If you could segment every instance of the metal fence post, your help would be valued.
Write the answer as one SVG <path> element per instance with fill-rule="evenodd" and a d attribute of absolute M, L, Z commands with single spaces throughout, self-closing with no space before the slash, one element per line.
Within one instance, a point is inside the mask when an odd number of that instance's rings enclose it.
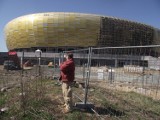
<path fill-rule="evenodd" d="M 25 108 L 26 110 L 25 105 L 25 98 L 24 93 L 25 95 L 24 90 L 24 84 L 23 80 L 24 74 L 23 76 L 24 72 L 23 65 L 24 55 L 24 51 L 22 51 L 22 62 L 21 75 L 21 95 L 20 93 L 21 97 L 21 105 L 23 106 L 21 106 L 23 109 L 23 115 L 25 115 Z"/>
<path fill-rule="evenodd" d="M 92 49 L 93 48 L 89 47 L 88 52 L 88 59 L 87 70 L 86 74 L 85 87 L 85 93 L 84 104 L 88 103 L 87 102 L 88 89 L 90 76 L 90 71 L 91 63 L 91 59 Z"/>

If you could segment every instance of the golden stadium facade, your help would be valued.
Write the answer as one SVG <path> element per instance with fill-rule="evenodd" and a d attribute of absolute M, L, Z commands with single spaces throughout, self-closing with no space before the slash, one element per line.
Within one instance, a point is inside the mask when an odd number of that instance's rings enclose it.
<path fill-rule="evenodd" d="M 116 46 L 132 46 L 160 44 L 160 30 L 148 25 L 116 18 L 105 16 L 77 13 L 50 12 L 48 13 L 41 13 L 26 15 L 15 19 L 9 22 L 5 27 L 5 33 L 6 43 L 9 50 L 14 50 L 21 51 L 25 49 L 27 51 L 31 51 L 39 48 L 43 51 L 58 51 L 62 49 L 68 50 L 71 49 L 83 48 L 91 46 L 93 47 Z"/>

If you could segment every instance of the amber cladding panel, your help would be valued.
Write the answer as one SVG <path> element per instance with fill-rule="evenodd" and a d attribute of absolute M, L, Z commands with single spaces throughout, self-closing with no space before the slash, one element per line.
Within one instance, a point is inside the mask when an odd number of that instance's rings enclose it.
<path fill-rule="evenodd" d="M 6 40 L 7 46 L 9 50 L 17 48 L 22 48 L 41 47 L 49 47 L 70 46 L 77 46 L 82 47 L 95 46 L 97 45 L 97 41 L 100 29 L 100 17 L 95 15 L 86 14 L 74 13 L 65 13 L 59 12 L 61 13 L 45 13 L 33 14 L 20 17 L 13 20 L 6 25 L 5 30 Z"/>

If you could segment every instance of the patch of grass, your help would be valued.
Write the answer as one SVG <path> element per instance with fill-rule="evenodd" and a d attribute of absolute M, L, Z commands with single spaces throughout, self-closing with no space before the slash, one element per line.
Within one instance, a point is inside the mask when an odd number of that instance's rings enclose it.
<path fill-rule="evenodd" d="M 86 120 L 87 117 L 84 113 L 77 111 L 70 113 L 69 114 L 65 116 L 65 120 Z"/>
<path fill-rule="evenodd" d="M 21 113 L 22 112 L 19 108 L 19 106 L 16 106 L 15 104 L 11 106 L 8 111 L 1 114 L 0 115 L 0 120 L 7 120 L 11 118 L 12 117 L 16 118 L 17 114 L 17 113 Z"/>
<path fill-rule="evenodd" d="M 116 103 L 114 104 L 111 102 L 105 99 L 102 99 L 101 103 L 103 107 L 104 106 L 106 108 L 111 107 L 109 108 L 115 109 L 119 109 L 117 104 Z"/>
<path fill-rule="evenodd" d="M 48 94 L 62 94 L 62 89 L 60 83 L 56 82 L 58 81 L 55 81 L 51 80 L 53 81 L 49 80 L 45 83 L 47 91 L 45 92 Z"/>
<path fill-rule="evenodd" d="M 93 95 L 96 101 L 95 103 L 99 106 L 98 109 L 100 113 L 111 115 L 109 116 L 115 115 L 120 118 L 124 119 L 125 118 L 146 119 L 147 118 L 151 119 L 152 118 L 156 119 L 159 118 L 160 120 L 160 101 L 154 100 L 152 98 L 133 92 L 129 92 L 115 91 L 113 90 L 111 91 L 107 89 L 106 90 L 101 88 L 98 88 L 97 86 L 95 93 L 94 91 Z M 112 117 L 110 118 L 115 118 L 113 117 Z"/>
<path fill-rule="evenodd" d="M 146 96 L 133 92 L 128 92 L 130 93 L 126 93 L 120 96 L 122 97 L 122 98 L 130 103 L 134 106 L 135 106 L 135 110 L 136 109 L 139 111 L 141 111 L 154 114 L 158 116 L 159 114 L 160 116 L 160 101 L 153 100 L 152 98 Z"/>
<path fill-rule="evenodd" d="M 58 81 L 44 80 L 42 85 L 42 87 L 40 83 L 37 84 L 36 82 L 41 82 L 37 80 L 38 81 L 31 81 L 30 85 L 24 84 L 26 85 L 24 90 L 26 93 L 24 104 L 25 106 L 25 115 L 22 106 L 22 102 L 20 98 L 19 93 L 21 93 L 21 88 L 14 88 L 7 92 L 7 94 L 3 93 L 0 93 L 0 106 L 9 105 L 9 111 L 1 115 L 0 116 L 0 120 L 4 120 L 9 119 L 12 117 L 17 120 L 42 120 L 40 119 L 47 120 L 64 119 L 67 120 L 96 120 L 95 114 L 87 112 L 82 110 L 83 111 L 76 110 L 70 113 L 64 115 L 62 112 L 61 100 L 63 101 L 61 86 L 54 84 Z M 134 92 L 126 92 L 110 90 L 95 86 L 93 86 L 95 90 L 94 92 L 90 92 L 88 95 L 88 101 L 95 104 L 95 110 L 102 116 L 106 119 L 120 119 L 127 120 L 132 118 L 133 119 L 139 120 L 144 119 L 160 119 L 160 101 L 153 100 L 153 99 Z M 82 89 L 78 88 L 73 88 L 73 92 L 75 91 L 79 97 L 82 97 L 83 93 Z M 77 99 L 73 98 L 76 103 Z M 36 85 L 38 85 L 37 89 L 36 90 Z"/>
<path fill-rule="evenodd" d="M 160 120 L 160 101 L 154 100 L 150 97 L 145 96 L 134 92 L 117 92 L 116 95 L 119 102 L 119 106 L 126 111 L 126 114 L 131 117 L 135 117 L 137 119 L 144 119 L 148 118 L 148 119 L 150 118 L 155 119 L 159 118 Z"/>
<path fill-rule="evenodd" d="M 60 86 L 56 87 L 58 86 L 54 87 L 55 89 L 52 90 L 52 93 L 55 94 L 62 94 L 62 90 Z"/>
<path fill-rule="evenodd" d="M 34 119 L 39 120 L 37 119 L 42 120 L 55 120 L 55 118 L 51 113 L 50 115 L 47 111 L 37 110 L 31 109 L 33 110 L 27 111 L 25 115 L 20 117 L 21 119 L 26 120 L 36 120 Z"/>
<path fill-rule="evenodd" d="M 9 117 L 9 113 L 7 111 L 6 113 L 0 114 L 0 120 L 7 120 Z"/>
<path fill-rule="evenodd" d="M 45 120 L 55 120 L 54 114 L 52 114 L 52 113 L 49 109 L 49 108 L 51 105 L 49 100 L 47 99 L 42 99 L 38 100 L 34 99 L 29 99 L 29 100 L 25 106 L 25 114 L 24 111 L 23 107 L 21 107 L 21 102 L 17 102 L 17 104 L 13 104 L 12 107 L 11 105 L 9 111 L 5 113 L 0 116 L 2 120 L 4 120 L 8 119 L 12 117 L 17 120 L 39 120 L 37 119 L 42 120 L 40 119 Z"/>
<path fill-rule="evenodd" d="M 27 106 L 29 106 L 33 108 L 38 109 L 45 107 L 50 107 L 52 104 L 51 100 L 50 100 L 47 98 L 42 98 L 40 99 L 29 99 L 27 102 Z"/>
<path fill-rule="evenodd" d="M 7 96 L 3 93 L 0 93 L 0 106 L 4 105 L 5 104 L 7 100 Z"/>

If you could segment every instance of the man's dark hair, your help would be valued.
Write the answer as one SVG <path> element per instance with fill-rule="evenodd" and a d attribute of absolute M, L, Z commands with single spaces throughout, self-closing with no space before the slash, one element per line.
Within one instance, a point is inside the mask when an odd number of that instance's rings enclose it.
<path fill-rule="evenodd" d="M 68 58 L 72 59 L 73 58 L 73 54 L 69 52 L 65 54 L 69 57 Z"/>

